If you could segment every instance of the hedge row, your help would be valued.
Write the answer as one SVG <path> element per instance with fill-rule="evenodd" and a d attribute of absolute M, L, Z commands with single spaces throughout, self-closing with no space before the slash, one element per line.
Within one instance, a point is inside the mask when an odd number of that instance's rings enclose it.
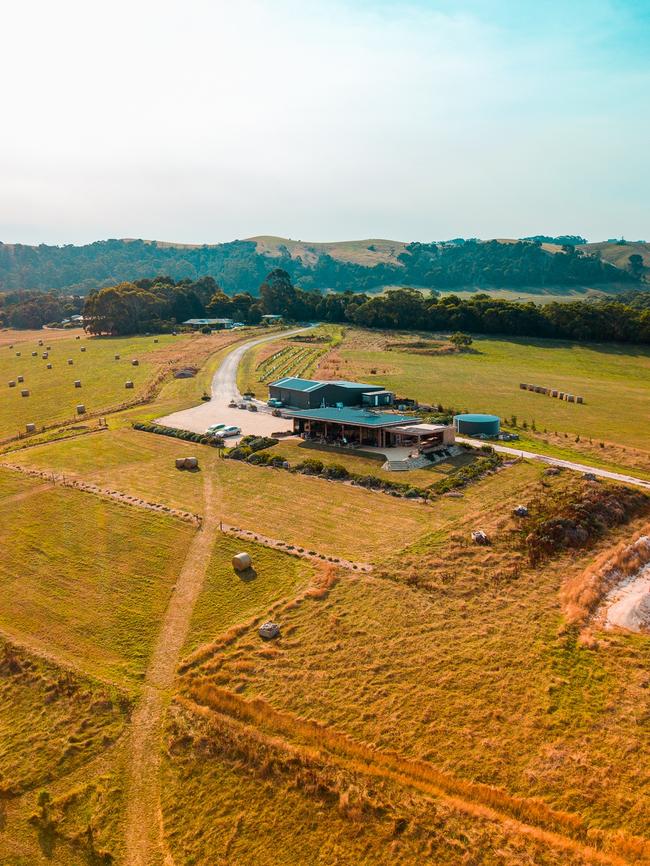
<path fill-rule="evenodd" d="M 487 473 L 493 471 L 504 462 L 499 455 L 493 452 L 477 459 L 474 463 L 459 470 L 448 478 L 443 479 L 426 488 L 415 487 L 409 484 L 380 478 L 372 474 L 364 475 L 351 472 L 341 464 L 324 465 L 319 459 L 308 458 L 293 466 L 279 456 L 274 456 L 266 452 L 258 452 L 239 457 L 254 465 L 286 469 L 291 472 L 333 480 L 347 481 L 367 489 L 380 490 L 396 497 L 428 499 L 433 499 L 440 494 L 463 487 Z"/>
<path fill-rule="evenodd" d="M 209 445 L 215 447 L 224 447 L 224 441 L 222 437 L 206 434 L 201 434 L 146 422 L 133 422 L 133 429 L 166 436 L 200 444 Z"/>

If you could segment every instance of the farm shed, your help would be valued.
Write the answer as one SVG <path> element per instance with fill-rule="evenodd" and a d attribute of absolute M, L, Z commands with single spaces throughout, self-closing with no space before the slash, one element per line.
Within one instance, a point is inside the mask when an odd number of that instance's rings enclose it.
<path fill-rule="evenodd" d="M 269 384 L 269 398 L 278 401 L 289 408 L 306 409 L 325 408 L 329 406 L 346 407 L 360 406 L 364 404 L 379 405 L 392 405 L 392 394 L 384 389 L 384 385 L 372 385 L 342 380 L 313 380 L 296 377 L 285 377 Z M 378 395 L 376 404 L 371 402 L 373 394 Z"/>

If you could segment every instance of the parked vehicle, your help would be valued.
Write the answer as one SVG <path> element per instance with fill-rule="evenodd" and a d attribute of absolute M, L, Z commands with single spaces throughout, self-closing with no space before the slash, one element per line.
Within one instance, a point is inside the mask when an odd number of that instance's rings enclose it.
<path fill-rule="evenodd" d="M 241 434 L 241 428 L 234 426 L 226 426 L 221 430 L 219 436 L 226 437 L 237 436 Z"/>
<path fill-rule="evenodd" d="M 206 435 L 217 434 L 222 432 L 226 426 L 224 423 L 218 423 L 209 426 L 206 430 Z"/>
<path fill-rule="evenodd" d="M 255 412 L 259 411 L 257 405 L 253 403 L 249 403 L 248 407 L 248 411 Z"/>
<path fill-rule="evenodd" d="M 272 408 L 282 408 L 283 404 L 284 403 L 280 400 L 273 398 L 272 398 L 267 401 L 267 405 Z"/>

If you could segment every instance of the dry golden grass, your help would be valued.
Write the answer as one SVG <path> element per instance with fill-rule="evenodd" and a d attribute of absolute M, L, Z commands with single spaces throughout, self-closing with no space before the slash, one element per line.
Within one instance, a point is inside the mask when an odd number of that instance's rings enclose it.
<path fill-rule="evenodd" d="M 366 576 L 341 580 L 324 599 L 286 608 L 281 617 L 282 634 L 273 654 L 261 653 L 258 641 L 250 631 L 191 673 L 195 686 L 213 685 L 250 698 L 260 698 L 277 711 L 330 726 L 377 750 L 394 752 L 409 760 L 421 761 L 456 778 L 498 788 L 512 796 L 541 799 L 548 808 L 573 815 L 592 830 L 623 831 L 631 837 L 647 834 L 646 814 L 650 806 L 650 738 L 641 735 L 649 724 L 644 707 L 650 659 L 649 642 L 619 635 L 609 636 L 597 652 L 580 645 L 576 631 L 563 629 L 559 591 L 564 581 L 582 572 L 595 553 L 564 556 L 534 571 L 517 555 L 509 509 L 518 499 L 504 499 L 501 515 L 483 514 L 482 523 L 494 539 L 489 549 L 468 545 L 466 529 L 443 539 L 435 534 L 383 567 L 381 579 Z M 595 549 L 596 556 L 640 526 L 616 530 Z"/>
<path fill-rule="evenodd" d="M 459 863 L 510 866 L 526 863 L 530 866 L 575 866 L 592 862 L 569 848 L 559 852 L 530 834 L 523 837 L 479 810 L 471 817 L 455 804 L 412 788 L 405 790 L 391 779 L 370 778 L 364 770 L 333 761 L 325 752 L 297 746 L 185 701 L 173 708 L 168 731 L 168 752 L 163 769 L 163 806 L 167 843 L 176 861 L 185 858 L 196 864 L 225 866 L 231 863 L 265 866 L 276 863 L 281 851 L 282 861 L 307 866 L 317 863 L 329 866 L 432 863 L 448 866 Z"/>
<path fill-rule="evenodd" d="M 128 430 L 119 430 L 41 446 L 11 455 L 11 462 L 39 469 L 49 469 L 181 509 L 200 513 L 203 507 L 201 473 L 179 473 L 173 465 L 176 455 L 190 453 L 199 456 L 202 471 L 213 472 L 221 487 L 221 517 L 225 523 L 255 530 L 260 533 L 311 550 L 363 562 L 383 558 L 390 549 L 402 547 L 437 525 L 444 524 L 449 512 L 455 513 L 458 504 L 448 498 L 432 506 L 394 498 L 347 485 L 221 459 L 216 449 L 182 442 L 165 437 Z"/>
<path fill-rule="evenodd" d="M 21 499 L 1 496 L 3 486 L 14 490 L 15 474 L 0 468 L 0 546 L 4 552 L 0 560 L 0 627 L 18 640 L 45 647 L 68 664 L 131 687 L 142 677 L 157 629 L 194 528 L 182 522 L 139 509 L 122 506 L 93 495 L 59 487 L 44 489 L 41 481 L 21 478 L 21 488 L 37 492 Z"/>
<path fill-rule="evenodd" d="M 0 651 L 0 862 L 9 864 L 46 863 L 68 866 L 89 862 L 84 838 L 89 820 L 99 820 L 99 790 L 103 788 L 103 773 L 126 730 L 130 712 L 130 700 L 125 694 L 83 676 L 64 670 L 2 640 Z M 37 798 L 42 789 L 53 797 L 66 792 L 67 804 L 56 811 L 56 826 L 40 827 L 29 822 L 30 816 L 38 811 Z M 82 788 L 95 790 L 95 802 L 88 801 L 79 809 L 73 807 L 71 792 L 76 792 L 76 800 L 80 800 Z M 114 820 L 119 813 L 113 805 L 99 823 L 115 827 Z M 65 842 L 77 834 L 83 843 L 78 849 Z M 73 816 L 77 826 L 75 834 L 68 832 Z M 114 812 L 114 819 L 109 819 L 108 812 Z"/>

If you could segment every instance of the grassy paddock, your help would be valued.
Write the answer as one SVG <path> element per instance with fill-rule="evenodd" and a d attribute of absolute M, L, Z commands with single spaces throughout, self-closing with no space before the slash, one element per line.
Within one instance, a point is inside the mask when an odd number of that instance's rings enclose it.
<path fill-rule="evenodd" d="M 32 422 L 39 426 L 63 422 L 76 418 L 76 404 L 84 404 L 88 413 L 115 408 L 123 403 L 136 401 L 146 393 L 147 387 L 161 370 L 185 366 L 200 368 L 196 378 L 180 380 L 172 379 L 164 383 L 155 404 L 158 413 L 198 402 L 204 391 L 209 391 L 211 376 L 225 348 L 250 336 L 250 332 L 217 332 L 212 335 L 192 334 L 113 338 L 81 336 L 80 341 L 70 336 L 51 343 L 52 349 L 46 361 L 41 356 L 48 342 L 47 332 L 38 332 L 45 345 L 39 348 L 36 339 L 9 349 L 8 344 L 0 347 L 0 381 L 7 394 L 0 402 L 0 438 L 25 432 L 25 424 Z M 117 418 L 147 413 L 149 406 L 139 406 L 119 414 Z M 24 375 L 25 382 L 9 389 L 8 382 L 19 375 Z M 30 390 L 30 397 L 22 398 L 20 392 L 23 387 Z M 124 383 L 128 380 L 134 381 L 134 390 L 127 390 Z M 74 388 L 74 380 L 81 380 L 81 388 Z M 135 357 L 141 363 L 136 367 L 130 363 Z M 70 357 L 74 362 L 71 367 L 66 362 Z M 53 369 L 47 370 L 46 363 L 52 363 Z M 31 357 L 31 351 L 38 351 L 37 357 Z M 21 357 L 15 357 L 15 351 L 21 351 Z M 113 357 L 120 354 L 120 361 Z"/>
<path fill-rule="evenodd" d="M 49 342 L 47 332 L 42 332 L 44 347 L 39 347 L 36 340 L 9 348 L 5 345 L 0 351 L 0 382 L 5 394 L 0 402 L 0 436 L 14 435 L 25 430 L 26 423 L 32 422 L 39 426 L 76 418 L 76 404 L 84 404 L 88 413 L 99 411 L 126 401 L 136 399 L 169 355 L 170 347 L 178 348 L 191 337 L 160 336 L 156 345 L 153 337 L 109 338 L 93 338 L 82 336 L 79 341 L 73 337 L 51 342 L 52 348 L 46 361 L 41 356 Z M 8 380 L 17 380 L 18 375 L 24 375 L 24 384 L 18 383 L 15 388 L 8 388 Z M 134 381 L 134 390 L 125 390 L 125 380 Z M 30 397 L 21 397 L 21 388 L 29 389 Z M 141 363 L 136 367 L 130 363 L 136 357 Z M 74 388 L 75 379 L 82 382 L 81 388 Z M 114 354 L 121 354 L 121 361 L 114 360 Z M 73 359 L 73 366 L 67 365 L 67 359 Z M 46 369 L 47 362 L 54 366 L 51 370 Z M 30 356 L 32 351 L 38 351 L 37 357 Z M 21 356 L 16 358 L 15 351 L 21 351 Z"/>
<path fill-rule="evenodd" d="M 175 507 L 200 513 L 203 507 L 203 487 L 200 473 L 177 472 L 173 459 L 180 454 L 198 455 L 202 471 L 212 472 L 217 482 L 221 516 L 225 522 L 324 553 L 362 561 L 377 561 L 395 547 L 401 548 L 445 522 L 449 513 L 455 513 L 460 500 L 443 498 L 430 506 L 390 497 L 348 485 L 220 459 L 215 449 L 130 430 L 118 430 L 40 446 L 10 455 L 12 461 L 26 466 L 57 471 Z"/>
<path fill-rule="evenodd" d="M 452 805 L 383 780 L 379 785 L 353 770 L 328 765 L 327 760 L 314 750 L 306 757 L 289 745 L 284 749 L 281 739 L 249 736 L 243 731 L 230 731 L 226 724 L 216 725 L 182 707 L 173 707 L 166 734 L 169 748 L 163 760 L 162 803 L 166 842 L 175 860 L 202 866 L 230 862 L 248 866 L 276 866 L 280 850 L 283 861 L 298 866 L 330 866 L 432 863 L 448 866 L 479 861 L 487 866 L 524 863 L 535 866 L 586 866 L 586 860 L 567 851 L 557 852 L 533 836 L 521 837 L 480 815 L 469 816 Z"/>
<path fill-rule="evenodd" d="M 293 465 L 307 459 L 317 459 L 327 466 L 337 464 L 345 466 L 350 472 L 374 475 L 385 480 L 411 484 L 415 486 L 426 487 L 441 479 L 453 474 L 457 469 L 470 464 L 477 458 L 474 454 L 467 453 L 424 469 L 395 472 L 381 469 L 386 457 L 368 452 L 340 449 L 291 438 L 280 442 L 272 448 L 271 454 L 282 456 Z"/>
<path fill-rule="evenodd" d="M 399 351 L 386 352 L 384 344 L 400 339 L 413 339 L 413 334 L 348 330 L 341 348 L 322 362 L 319 374 L 336 374 L 341 377 L 383 384 L 401 394 L 414 397 L 421 401 L 473 411 L 494 413 L 503 418 L 515 415 L 519 421 L 535 422 L 537 429 L 562 432 L 618 443 L 645 452 L 650 464 L 650 449 L 643 419 L 650 417 L 650 348 L 610 344 L 589 344 L 550 340 L 475 338 L 471 352 L 441 356 L 429 356 Z M 573 404 L 519 389 L 519 382 L 543 385 L 585 397 L 585 404 Z"/>
<path fill-rule="evenodd" d="M 53 488 L 19 500 L 0 499 L 0 545 L 4 553 L 0 561 L 0 625 L 10 633 L 34 639 L 49 648 L 53 654 L 91 673 L 132 686 L 143 674 L 168 598 L 193 530 L 177 520 L 119 505 L 72 489 Z M 13 480 L 14 476 L 0 469 L 3 487 L 7 476 Z M 27 485 L 39 486 L 43 482 L 28 480 Z"/>
<path fill-rule="evenodd" d="M 211 557 L 203 590 L 196 605 L 185 651 L 191 651 L 199 645 L 213 640 L 233 626 L 247 622 L 251 617 L 261 614 L 271 605 L 280 599 L 294 596 L 299 590 L 307 585 L 314 572 L 313 566 L 305 561 L 281 552 L 253 543 L 222 535 L 218 539 Z M 253 561 L 253 573 L 241 576 L 232 568 L 232 556 L 243 550 L 249 553 Z"/>
<path fill-rule="evenodd" d="M 535 571 L 518 562 L 509 540 L 515 525 L 509 511 L 519 498 L 502 490 L 500 514 L 486 504 L 482 516 L 467 525 L 465 513 L 448 539 L 433 539 L 385 566 L 385 580 L 367 576 L 339 582 L 325 599 L 306 602 L 282 612 L 282 635 L 273 654 L 261 653 L 253 632 L 244 635 L 219 662 L 218 683 L 247 697 L 262 697 L 274 707 L 321 723 L 363 742 L 431 763 L 460 777 L 501 787 L 519 796 L 539 797 L 555 809 L 580 815 L 589 826 L 641 835 L 647 832 L 646 816 L 650 801 L 645 768 L 650 758 L 650 739 L 642 735 L 650 644 L 642 638 L 608 634 L 596 648 L 581 646 L 572 630 L 563 632 L 558 591 L 566 577 L 584 568 L 594 552 L 565 556 Z M 495 542 L 489 549 L 468 544 L 468 529 L 477 525 L 485 527 Z M 598 546 L 599 551 L 635 529 L 623 527 Z M 210 679 L 209 663 L 195 672 L 199 683 Z"/>

